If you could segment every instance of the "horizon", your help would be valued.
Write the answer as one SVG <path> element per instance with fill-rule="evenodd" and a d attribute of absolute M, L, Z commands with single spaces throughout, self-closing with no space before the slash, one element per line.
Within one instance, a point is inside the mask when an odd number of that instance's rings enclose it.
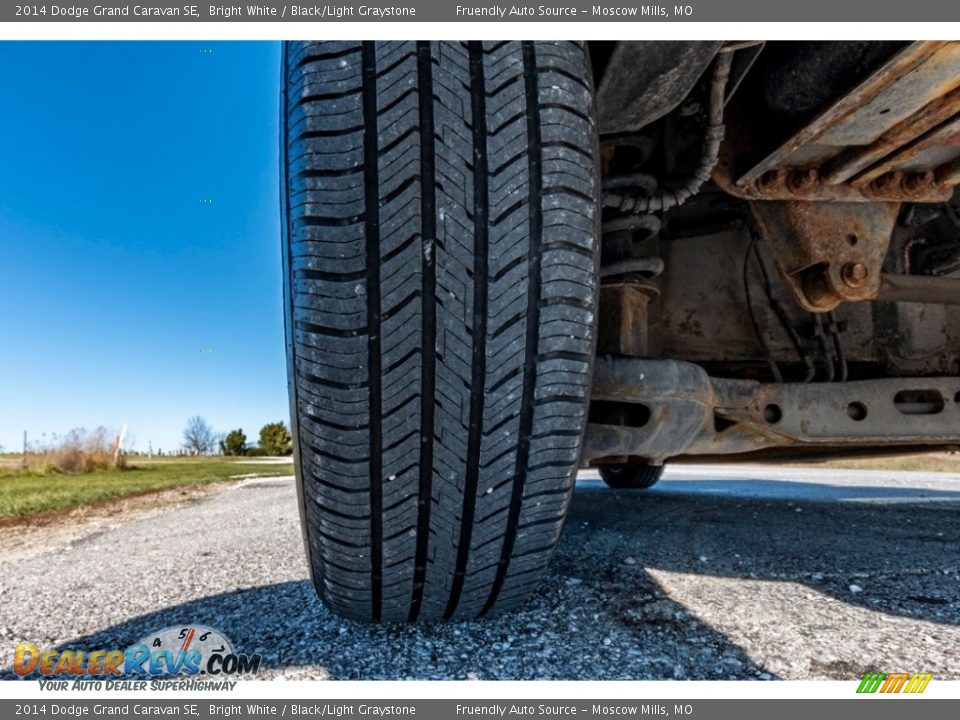
<path fill-rule="evenodd" d="M 113 434 L 128 425 L 127 449 L 176 451 L 188 419 L 199 414 L 220 434 L 240 427 L 254 442 L 262 425 L 280 420 L 289 425 L 282 309 L 279 200 L 279 50 L 276 42 L 57 42 L 0 43 L 0 149 L 5 161 L 0 176 L 0 299 L 5 339 L 0 348 L 0 452 L 20 452 L 24 429 L 31 444 L 79 428 L 107 427 Z"/>

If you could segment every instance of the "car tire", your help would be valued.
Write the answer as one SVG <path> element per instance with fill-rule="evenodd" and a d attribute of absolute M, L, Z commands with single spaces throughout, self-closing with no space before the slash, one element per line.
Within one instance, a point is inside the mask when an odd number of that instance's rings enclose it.
<path fill-rule="evenodd" d="M 326 604 L 343 617 L 372 621 L 426 621 L 477 617 L 514 608 L 538 585 L 559 538 L 575 479 L 586 418 L 595 341 L 599 224 L 598 140 L 589 60 L 583 44 L 562 42 L 296 42 L 284 44 L 282 118 L 285 322 L 297 481 L 306 546 L 314 585 Z"/>
<path fill-rule="evenodd" d="M 640 463 L 631 463 L 619 465 L 604 465 L 599 467 L 599 473 L 602 479 L 608 487 L 616 489 L 648 489 L 654 486 L 663 474 L 664 465 L 652 465 Z"/>

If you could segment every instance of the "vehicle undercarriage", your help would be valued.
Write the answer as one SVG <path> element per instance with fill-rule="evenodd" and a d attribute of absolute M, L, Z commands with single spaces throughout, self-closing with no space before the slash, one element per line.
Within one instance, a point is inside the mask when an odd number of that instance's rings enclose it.
<path fill-rule="evenodd" d="M 956 188 L 960 180 L 960 42 L 817 42 L 668 42 L 600 44 L 590 48 L 596 76 L 603 180 L 603 214 L 599 343 L 583 462 L 600 466 L 655 465 L 677 456 L 776 457 L 844 452 L 887 452 L 960 443 L 960 213 Z M 637 74 L 636 66 L 659 71 Z"/>

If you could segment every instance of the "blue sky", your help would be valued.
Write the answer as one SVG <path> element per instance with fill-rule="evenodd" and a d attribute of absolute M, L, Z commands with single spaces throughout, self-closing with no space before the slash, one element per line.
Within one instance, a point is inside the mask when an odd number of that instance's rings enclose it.
<path fill-rule="evenodd" d="M 278 110 L 279 46 L 275 43 L 164 43 L 0 42 L 0 443 L 5 451 L 19 449 L 25 428 L 32 440 L 80 426 L 119 428 L 126 422 L 137 449 L 175 449 L 189 416 L 202 415 L 219 432 L 241 426 L 252 440 L 265 422 L 288 419 L 282 317 L 278 203 Z"/>

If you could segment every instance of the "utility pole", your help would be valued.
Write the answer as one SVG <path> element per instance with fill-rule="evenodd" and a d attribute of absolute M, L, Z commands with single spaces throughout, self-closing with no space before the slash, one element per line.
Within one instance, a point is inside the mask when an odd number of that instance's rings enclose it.
<path fill-rule="evenodd" d="M 26 470 L 27 466 L 27 430 L 24 430 L 23 435 L 23 444 L 22 465 L 22 469 Z"/>

